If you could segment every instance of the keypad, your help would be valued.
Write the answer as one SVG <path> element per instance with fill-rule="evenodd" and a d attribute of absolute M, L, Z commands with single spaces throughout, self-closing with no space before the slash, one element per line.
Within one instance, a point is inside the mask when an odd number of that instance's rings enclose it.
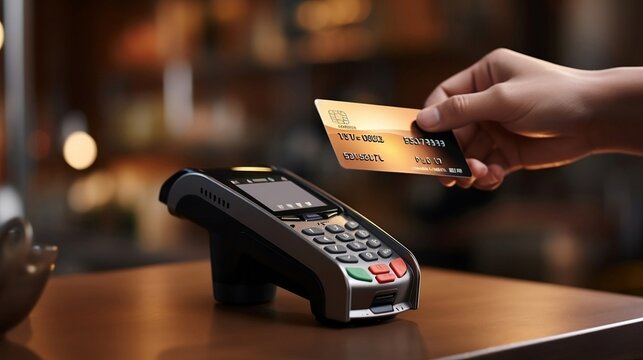
<path fill-rule="evenodd" d="M 344 232 L 344 228 L 342 226 L 335 224 L 328 224 L 329 225 L 326 225 L 325 229 L 330 232 L 336 234 Z"/>
<path fill-rule="evenodd" d="M 398 258 L 392 261 L 391 260 L 390 266 L 393 271 L 398 278 L 401 278 L 407 271 L 407 266 L 403 259 L 402 258 Z"/>
<path fill-rule="evenodd" d="M 344 246 L 340 245 L 329 245 L 324 247 L 324 250 L 332 254 L 338 254 L 345 253 L 348 251 L 347 250 Z"/>
<path fill-rule="evenodd" d="M 391 257 L 392 253 L 392 250 L 388 248 L 383 248 L 378 251 L 378 255 L 384 258 L 388 258 Z"/>
<path fill-rule="evenodd" d="M 372 277 L 367 271 L 362 268 L 356 267 L 347 267 L 346 270 L 349 276 L 357 280 L 368 282 L 372 282 Z"/>
<path fill-rule="evenodd" d="M 333 239 L 327 236 L 318 236 L 313 238 L 314 241 L 319 244 L 334 244 L 335 242 Z"/>
<path fill-rule="evenodd" d="M 324 235 L 324 230 L 318 227 L 310 227 L 302 230 L 302 233 L 306 234 L 304 235 L 315 236 L 320 235 Z"/>
<path fill-rule="evenodd" d="M 373 248 L 377 248 L 381 246 L 381 241 L 377 239 L 369 239 L 366 243 L 368 247 Z"/>
<path fill-rule="evenodd" d="M 388 274 L 384 274 L 376 275 L 376 279 L 378 282 L 379 283 L 384 283 L 393 282 L 395 279 L 395 275 L 391 273 L 386 273 Z"/>
<path fill-rule="evenodd" d="M 359 224 L 357 222 L 353 221 L 349 221 L 345 224 L 345 228 L 352 231 L 353 230 L 357 230 L 355 229 L 359 228 Z"/>
<path fill-rule="evenodd" d="M 369 237 L 370 235 L 368 231 L 364 230 L 358 230 L 355 232 L 355 236 L 361 239 L 365 239 Z"/>
<path fill-rule="evenodd" d="M 336 235 L 336 239 L 341 241 L 344 242 L 349 242 L 354 240 L 355 239 L 353 236 L 348 233 L 343 233 Z"/>
<path fill-rule="evenodd" d="M 362 251 L 367 249 L 366 245 L 365 245 L 361 242 L 352 242 L 348 244 L 347 245 L 347 246 L 350 250 L 355 251 L 357 252 Z"/>
<path fill-rule="evenodd" d="M 366 261 L 374 261 L 378 259 L 378 256 L 373 252 L 363 252 L 359 254 L 360 258 L 361 258 Z"/>
<path fill-rule="evenodd" d="M 356 256 L 352 255 L 343 255 L 335 257 L 337 260 L 344 263 L 356 263 L 358 262 L 358 258 Z"/>
<path fill-rule="evenodd" d="M 311 237 L 310 239 L 328 254 L 332 254 L 337 262 L 345 265 L 346 274 L 353 279 L 366 282 L 376 281 L 380 284 L 391 283 L 404 276 L 407 271 L 406 263 L 400 258 L 395 258 L 393 250 L 385 246 L 380 239 L 372 236 L 368 231 L 363 229 L 358 222 L 350 220 L 342 225 L 334 223 L 327 223 L 323 225 L 306 227 L 300 231 L 304 234 Z M 311 221 L 319 220 L 314 215 L 305 219 Z M 393 257 L 393 260 L 381 261 Z"/>
<path fill-rule="evenodd" d="M 369 270 L 372 274 L 376 275 L 389 273 L 390 269 L 387 265 L 382 263 L 377 263 L 379 264 L 374 264 L 369 266 Z"/>

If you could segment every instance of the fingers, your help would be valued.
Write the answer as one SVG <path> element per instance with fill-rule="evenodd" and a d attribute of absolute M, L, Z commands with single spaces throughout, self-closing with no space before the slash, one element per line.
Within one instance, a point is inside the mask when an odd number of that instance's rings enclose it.
<path fill-rule="evenodd" d="M 502 121 L 514 110 L 511 93 L 503 84 L 515 75 L 516 68 L 527 61 L 528 57 L 522 58 L 519 54 L 507 49 L 496 49 L 468 68 L 454 75 L 440 84 L 428 97 L 423 110 L 418 115 L 418 126 L 427 131 L 442 131 L 457 128 L 474 122 L 487 120 Z"/>
<path fill-rule="evenodd" d="M 502 155 L 498 152 L 494 152 L 489 157 L 486 163 L 474 158 L 467 158 L 467 163 L 471 171 L 472 176 L 468 178 L 448 178 L 450 177 L 439 178 L 440 183 L 446 187 L 451 187 L 456 186 L 466 189 L 473 187 L 480 190 L 486 190 L 488 191 L 497 189 L 502 183 L 506 174 L 512 171 L 508 166 Z"/>
<path fill-rule="evenodd" d="M 487 175 L 476 180 L 473 185 L 476 188 L 482 190 L 494 190 L 498 188 L 502 183 L 504 179 L 505 174 L 505 170 L 501 166 L 496 164 L 488 165 L 488 171 Z"/>
<path fill-rule="evenodd" d="M 483 91 L 466 94 L 457 94 L 452 96 L 438 104 L 425 108 L 418 113 L 417 118 L 417 122 L 419 127 L 427 131 L 444 131 L 457 128 L 482 121 L 492 121 L 503 122 L 509 119 L 509 115 L 515 112 L 515 105 L 507 84 L 497 84 Z"/>
<path fill-rule="evenodd" d="M 472 186 L 476 179 L 480 178 L 484 178 L 488 173 L 488 168 L 485 164 L 478 160 L 473 158 L 468 158 L 466 159 L 468 167 L 471 171 L 472 176 L 468 178 L 462 178 L 442 177 L 438 179 L 443 185 L 447 187 L 451 187 L 457 185 L 462 188 L 468 188 Z"/>
<path fill-rule="evenodd" d="M 444 101 L 448 98 L 455 95 L 472 93 L 485 90 L 496 83 L 498 79 L 494 79 L 493 72 L 489 70 L 494 66 L 492 62 L 493 57 L 491 56 L 492 52 L 468 68 L 463 70 L 444 81 L 430 94 L 425 103 L 425 107 L 435 105 Z"/>
<path fill-rule="evenodd" d="M 470 158 L 481 159 L 486 159 L 489 154 L 493 151 L 495 147 L 495 143 L 492 137 L 481 127 L 479 129 L 471 139 L 462 146 L 463 151 L 466 157 Z"/>

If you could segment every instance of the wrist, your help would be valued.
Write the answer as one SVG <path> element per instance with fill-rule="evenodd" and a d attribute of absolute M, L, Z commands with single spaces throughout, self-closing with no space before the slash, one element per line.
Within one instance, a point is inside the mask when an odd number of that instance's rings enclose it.
<path fill-rule="evenodd" d="M 589 114 L 588 139 L 595 153 L 608 153 L 615 152 L 643 154 L 643 143 L 641 139 L 643 135 L 643 68 L 630 67 L 632 68 L 617 68 L 588 72 L 590 79 L 587 90 L 590 94 L 586 98 L 588 102 Z"/>

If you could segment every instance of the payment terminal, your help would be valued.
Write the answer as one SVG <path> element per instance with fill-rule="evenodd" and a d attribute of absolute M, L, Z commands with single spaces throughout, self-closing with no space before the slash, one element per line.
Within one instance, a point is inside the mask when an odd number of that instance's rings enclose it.
<path fill-rule="evenodd" d="M 210 237 L 210 250 L 214 297 L 219 303 L 239 305 L 268 302 L 274 298 L 277 285 L 309 300 L 312 312 L 319 321 L 349 322 L 366 319 L 383 319 L 418 307 L 419 297 L 420 273 L 417 261 L 410 251 L 376 225 L 337 199 L 305 180 L 286 170 L 273 167 L 236 167 L 229 169 L 183 169 L 166 180 L 161 189 L 160 200 L 167 205 L 170 213 L 194 222 L 208 230 Z"/>

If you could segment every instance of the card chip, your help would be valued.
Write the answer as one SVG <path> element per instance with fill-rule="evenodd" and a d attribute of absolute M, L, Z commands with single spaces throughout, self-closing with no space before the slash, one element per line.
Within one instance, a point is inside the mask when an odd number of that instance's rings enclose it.
<path fill-rule="evenodd" d="M 350 123 L 347 115 L 344 111 L 338 110 L 328 110 L 329 115 L 333 123 L 342 124 L 348 124 Z"/>

